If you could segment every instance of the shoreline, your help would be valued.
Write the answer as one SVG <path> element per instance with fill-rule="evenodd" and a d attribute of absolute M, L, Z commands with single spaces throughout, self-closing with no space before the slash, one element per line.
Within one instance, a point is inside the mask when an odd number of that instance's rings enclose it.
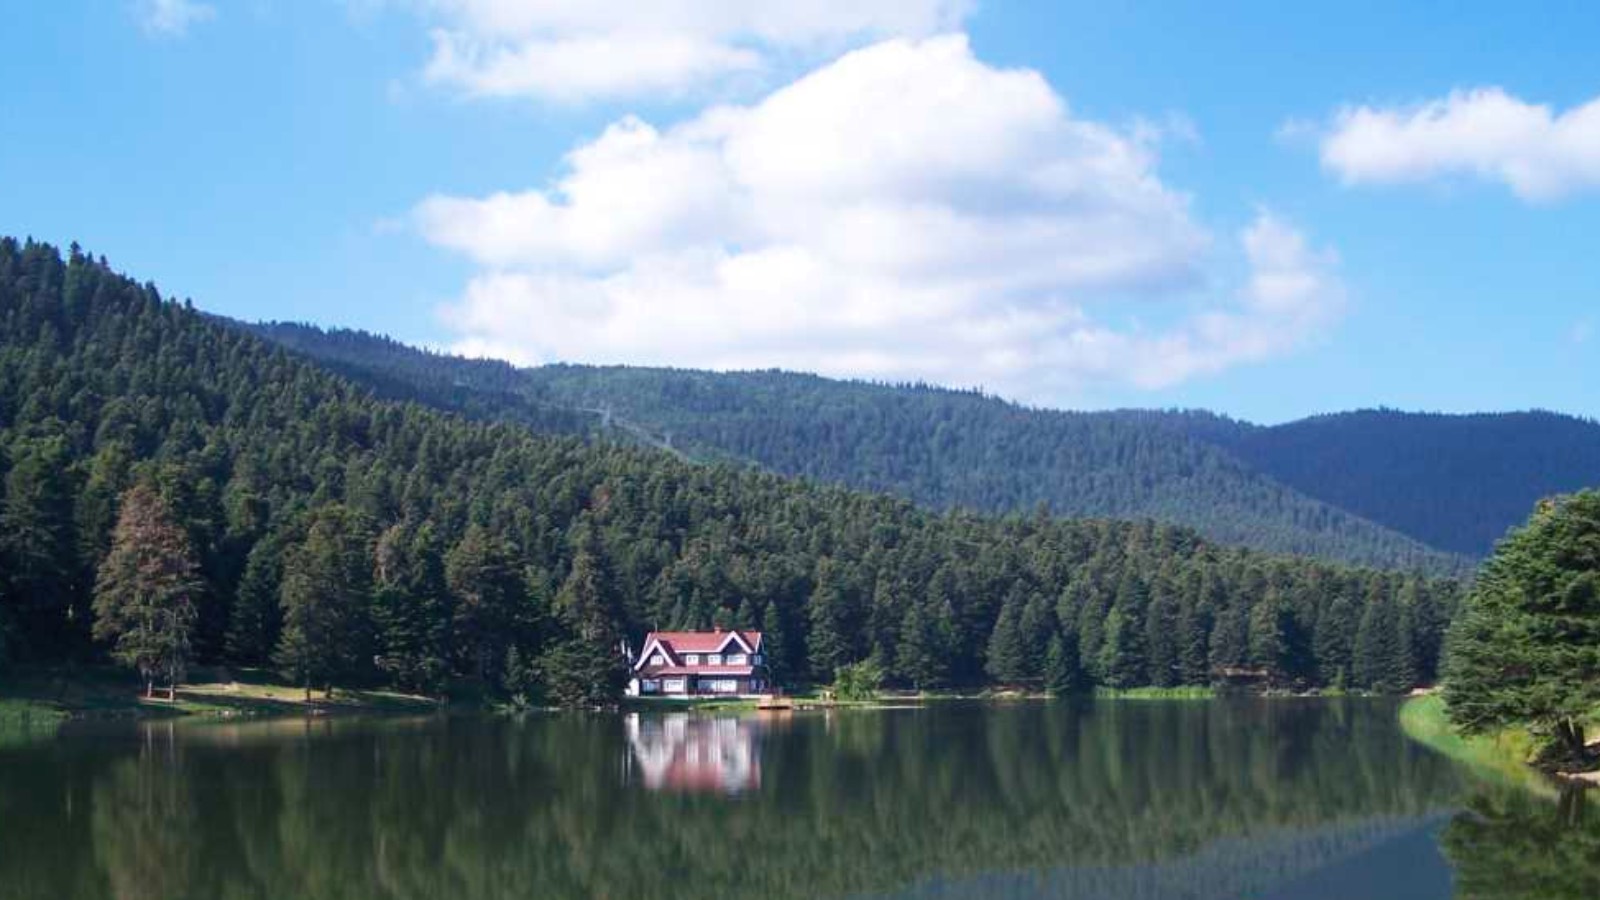
<path fill-rule="evenodd" d="M 1414 695 L 1403 704 L 1398 714 L 1400 727 L 1406 736 L 1494 781 L 1526 789 L 1542 796 L 1554 798 L 1563 784 L 1584 787 L 1600 786 L 1600 769 L 1580 772 L 1550 772 L 1540 769 L 1531 762 L 1538 745 L 1537 739 L 1525 729 L 1505 729 L 1492 734 L 1468 736 L 1457 731 L 1446 716 L 1442 697 L 1436 693 Z"/>

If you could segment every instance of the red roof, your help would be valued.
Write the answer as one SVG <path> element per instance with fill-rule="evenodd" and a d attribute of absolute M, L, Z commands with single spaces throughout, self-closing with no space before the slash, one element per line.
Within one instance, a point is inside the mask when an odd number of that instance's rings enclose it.
<path fill-rule="evenodd" d="M 650 678 L 692 675 L 748 676 L 753 674 L 754 668 L 750 666 L 702 665 L 690 666 L 669 666 L 658 667 L 648 666 L 639 672 L 640 677 Z"/>
<path fill-rule="evenodd" d="M 648 646 L 652 641 L 661 641 L 673 655 L 685 653 L 716 653 L 728 640 L 730 635 L 736 634 L 750 646 L 753 652 L 759 652 L 761 645 L 762 633 L 758 631 L 742 631 L 729 630 L 706 632 L 651 632 L 645 637 L 644 645 Z"/>
<path fill-rule="evenodd" d="M 762 633 L 758 631 L 730 631 L 704 632 L 651 632 L 646 637 L 634 667 L 641 668 L 648 657 L 654 655 L 654 648 L 658 646 L 665 651 L 666 666 L 651 666 L 647 671 L 653 674 L 750 674 L 752 667 L 702 664 L 688 665 L 685 661 L 685 654 L 703 656 L 720 652 L 729 654 L 746 652 L 737 641 L 741 640 L 749 646 L 751 653 L 761 653 Z"/>

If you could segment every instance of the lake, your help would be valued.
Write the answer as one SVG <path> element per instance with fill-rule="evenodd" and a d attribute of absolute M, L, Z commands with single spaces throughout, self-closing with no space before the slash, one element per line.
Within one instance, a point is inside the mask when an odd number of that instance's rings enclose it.
<path fill-rule="evenodd" d="M 1600 830 L 1577 798 L 1559 802 L 1482 784 L 1400 733 L 1391 700 L 1243 700 L 939 703 L 924 708 L 736 715 L 670 714 L 283 720 L 236 724 L 160 723 L 70 730 L 51 740 L 0 744 L 0 898 L 34 898 L 640 898 L 1261 898 L 1265 900 L 1600 897 Z"/>

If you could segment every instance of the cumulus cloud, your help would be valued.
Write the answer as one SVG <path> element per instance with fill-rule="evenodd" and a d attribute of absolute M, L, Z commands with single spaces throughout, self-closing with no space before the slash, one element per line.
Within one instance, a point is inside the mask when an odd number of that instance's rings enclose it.
<path fill-rule="evenodd" d="M 191 26 L 214 18 L 216 14 L 214 7 L 194 0 L 139 0 L 136 6 L 136 13 L 143 29 L 150 35 L 180 37 L 186 34 Z"/>
<path fill-rule="evenodd" d="M 439 25 L 432 33 L 433 53 L 423 73 L 428 81 L 478 96 L 509 97 L 522 96 L 566 102 L 639 96 L 654 93 L 683 94 L 731 78 L 762 72 L 774 58 L 798 52 L 840 50 L 852 43 L 893 36 L 925 36 L 956 28 L 970 11 L 970 0 L 814 0 L 800 4 L 786 0 L 640 0 L 627 4 L 572 0 L 433 0 L 425 5 Z"/>
<path fill-rule="evenodd" d="M 559 359 L 735 369 L 776 366 L 838 375 L 979 385 L 1029 399 L 1055 400 L 1085 385 L 1109 382 L 1158 387 L 1287 351 L 1337 314 L 1342 295 L 1331 255 L 1314 249 L 1288 223 L 1265 211 L 1220 251 L 1249 271 L 1232 290 L 1209 284 L 1217 242 L 1192 219 L 1188 198 L 1160 181 L 1148 128 L 1118 129 L 1077 116 L 1036 72 L 992 68 L 975 59 L 962 36 L 891 41 L 853 52 L 751 105 L 717 107 L 669 128 L 626 117 L 569 153 L 564 174 L 547 189 L 478 197 L 433 196 L 413 209 L 414 222 L 428 241 L 472 258 L 482 269 L 445 313 L 459 351 L 532 363 Z"/>
<path fill-rule="evenodd" d="M 1351 106 L 1339 111 L 1320 137 L 1321 164 L 1347 184 L 1393 184 L 1425 181 L 1454 176 L 1502 183 L 1524 201 L 1551 201 L 1579 191 L 1600 188 L 1600 98 L 1558 114 L 1547 105 L 1531 104 L 1496 87 L 1454 92 L 1445 97 L 1410 107 Z"/>

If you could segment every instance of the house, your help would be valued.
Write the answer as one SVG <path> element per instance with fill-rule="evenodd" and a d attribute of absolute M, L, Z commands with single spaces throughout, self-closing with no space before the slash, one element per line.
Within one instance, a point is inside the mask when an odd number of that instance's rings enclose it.
<path fill-rule="evenodd" d="M 762 695 L 772 691 L 762 648 L 762 633 L 757 631 L 717 630 L 706 632 L 652 632 L 646 636 L 640 654 L 631 660 L 627 695 L 638 697 L 677 697 L 696 696 L 745 697 Z"/>

